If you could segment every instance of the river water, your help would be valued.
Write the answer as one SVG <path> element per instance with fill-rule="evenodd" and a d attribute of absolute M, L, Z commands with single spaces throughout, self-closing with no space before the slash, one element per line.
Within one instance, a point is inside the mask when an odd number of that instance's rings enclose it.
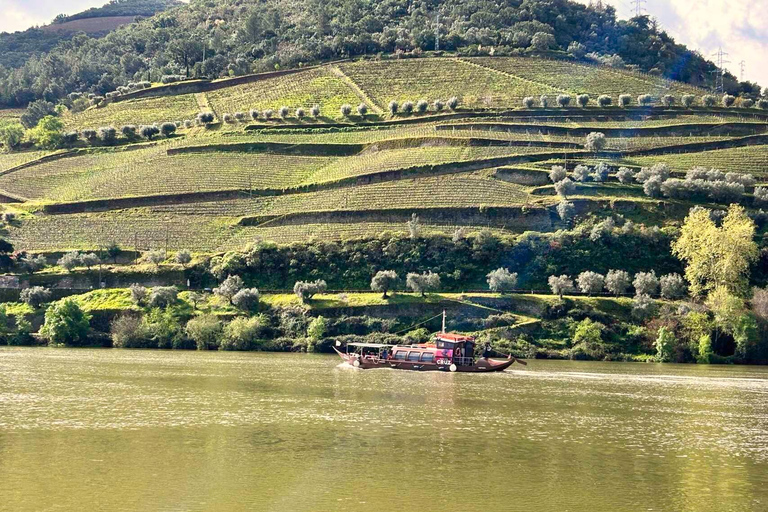
<path fill-rule="evenodd" d="M 497 374 L 478 375 L 341 368 L 335 356 L 288 354 L 0 348 L 0 511 L 417 511 L 606 512 L 641 511 L 708 512 L 768 510 L 768 368 L 538 361 Z"/>

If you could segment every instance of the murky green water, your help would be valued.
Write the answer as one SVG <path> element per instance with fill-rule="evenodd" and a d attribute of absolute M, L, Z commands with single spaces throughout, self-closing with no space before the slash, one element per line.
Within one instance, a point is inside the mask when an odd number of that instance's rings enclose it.
<path fill-rule="evenodd" d="M 768 511 L 768 368 L 718 367 L 541 361 L 497 375 L 414 373 L 390 370 L 362 371 L 338 367 L 335 357 L 302 355 L 0 348 L 0 510 L 17 511 L 420 511 L 605 512 L 638 511 Z"/>

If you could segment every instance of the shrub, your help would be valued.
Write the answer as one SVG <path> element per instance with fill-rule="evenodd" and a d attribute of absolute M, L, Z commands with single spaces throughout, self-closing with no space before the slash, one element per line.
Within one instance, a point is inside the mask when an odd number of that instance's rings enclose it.
<path fill-rule="evenodd" d="M 193 340 L 198 350 L 208 350 L 218 348 L 223 332 L 223 326 L 220 320 L 215 315 L 203 315 L 192 319 L 188 322 L 185 330 L 189 338 Z"/>
<path fill-rule="evenodd" d="M 148 140 L 152 140 L 153 137 L 157 135 L 160 131 L 158 127 L 154 125 L 144 125 L 146 126 L 141 126 L 139 131 L 140 135 Z"/>
<path fill-rule="evenodd" d="M 754 191 L 754 196 L 756 202 L 763 203 L 768 203 L 768 187 L 756 187 Z"/>
<path fill-rule="evenodd" d="M 78 141 L 79 137 L 79 133 L 76 131 L 70 131 L 72 132 L 67 132 L 63 134 L 62 139 L 63 143 L 70 145 L 74 144 Z M 2 135 L 0 135 L 0 142 L 2 139 Z M 0 127 L 0 131 L 2 131 L 2 127 Z"/>
<path fill-rule="evenodd" d="M 605 148 L 607 143 L 605 135 L 601 132 L 592 132 L 587 136 L 585 144 L 585 148 L 589 151 L 599 151 Z"/>
<path fill-rule="evenodd" d="M 657 198 L 661 196 L 662 190 L 662 179 L 658 176 L 652 176 L 643 183 L 643 190 L 646 195 L 650 197 Z"/>
<path fill-rule="evenodd" d="M 131 139 L 135 138 L 137 131 L 137 127 L 134 125 L 126 125 L 121 128 L 121 132 L 126 138 Z"/>
<path fill-rule="evenodd" d="M 598 97 L 598 105 L 601 107 L 607 107 L 611 105 L 612 103 L 612 99 L 610 96 L 606 95 L 602 95 Z"/>
<path fill-rule="evenodd" d="M 577 96 L 577 101 L 578 105 L 582 107 L 586 107 L 588 104 L 590 99 L 589 95 L 585 94 L 581 94 Z"/>
<path fill-rule="evenodd" d="M 556 166 L 552 166 L 549 174 L 549 178 L 554 184 L 566 178 L 567 174 L 566 169 L 562 166 L 554 165 Z"/>
<path fill-rule="evenodd" d="M 174 258 L 175 262 L 184 266 L 188 265 L 192 261 L 192 257 L 191 252 L 185 249 L 177 252 Z"/>
<path fill-rule="evenodd" d="M 76 251 L 72 251 L 65 254 L 57 261 L 57 265 L 60 266 L 66 270 L 71 272 L 75 268 L 81 265 L 82 261 L 80 253 Z"/>
<path fill-rule="evenodd" d="M 269 324 L 269 319 L 264 314 L 250 318 L 240 317 L 234 319 L 224 327 L 219 349 L 230 351 L 251 350 L 257 347 L 260 339 L 264 337 Z"/>
<path fill-rule="evenodd" d="M 599 240 L 604 237 L 612 236 L 614 230 L 616 226 L 615 222 L 612 217 L 610 217 L 593 226 L 589 237 L 591 241 L 595 242 Z"/>
<path fill-rule="evenodd" d="M 548 277 L 548 283 L 553 294 L 558 295 L 561 300 L 565 293 L 572 292 L 574 288 L 573 282 L 570 277 L 566 275 L 556 276 L 553 275 Z"/>
<path fill-rule="evenodd" d="M 132 302 L 137 305 L 143 305 L 147 298 L 149 293 L 146 287 L 142 286 L 138 284 L 134 283 L 129 288 L 130 293 Z"/>
<path fill-rule="evenodd" d="M 628 184 L 634 181 L 634 177 L 635 173 L 630 168 L 624 167 L 620 167 L 616 175 L 619 181 L 624 184 Z"/>
<path fill-rule="evenodd" d="M 422 114 L 426 112 L 428 108 L 428 102 L 422 99 L 417 101 L 415 108 L 417 112 L 418 113 Z"/>
<path fill-rule="evenodd" d="M 398 280 L 398 275 L 394 270 L 378 271 L 372 279 L 370 286 L 373 291 L 378 291 L 383 293 L 383 298 L 387 298 L 388 291 L 394 287 Z"/>
<path fill-rule="evenodd" d="M 732 107 L 737 99 L 734 96 L 727 94 L 722 97 L 721 102 L 724 108 L 725 107 Z"/>
<path fill-rule="evenodd" d="M 256 109 L 251 109 L 249 112 L 251 119 L 255 121 L 259 119 L 260 113 L 260 111 Z"/>
<path fill-rule="evenodd" d="M 603 182 L 607 180 L 609 176 L 610 167 L 604 162 L 600 162 L 594 169 L 594 171 L 592 175 L 592 179 L 596 182 Z"/>
<path fill-rule="evenodd" d="M 200 124 L 206 125 L 214 122 L 215 118 L 213 113 L 209 112 L 202 112 L 197 114 L 196 120 Z"/>
<path fill-rule="evenodd" d="M 166 253 L 161 250 L 152 250 L 145 253 L 144 256 L 145 261 L 153 264 L 157 267 L 166 260 Z"/>
<path fill-rule="evenodd" d="M 576 181 L 581 182 L 585 182 L 589 180 L 590 174 L 590 169 L 585 165 L 580 164 L 575 167 L 574 171 L 573 176 Z"/>
<path fill-rule="evenodd" d="M 672 355 L 675 339 L 673 332 L 668 327 L 664 326 L 659 329 L 654 345 L 656 349 L 656 353 L 655 360 L 658 362 L 668 362 L 672 360 Z"/>
<path fill-rule="evenodd" d="M 148 306 L 155 308 L 166 308 L 171 305 L 176 303 L 178 300 L 178 289 L 174 286 L 163 286 L 159 287 L 154 287 L 151 291 L 148 298 Z"/>
<path fill-rule="evenodd" d="M 656 294 L 659 285 L 659 281 L 654 271 L 653 270 L 649 272 L 640 272 L 634 275 L 633 286 L 635 289 L 636 295 L 652 295 Z"/>
<path fill-rule="evenodd" d="M 768 110 L 768 99 L 761 99 L 757 101 L 756 106 L 758 108 L 764 110 Z"/>
<path fill-rule="evenodd" d="M 224 123 L 231 124 L 236 122 L 236 121 L 233 115 L 228 113 L 224 113 L 226 114 L 223 114 L 222 119 Z"/>
<path fill-rule="evenodd" d="M 656 302 L 648 295 L 636 295 L 633 300 L 632 305 L 632 316 L 640 320 L 647 319 L 655 315 L 656 309 Z"/>
<path fill-rule="evenodd" d="M 406 279 L 406 287 L 416 293 L 420 293 L 422 297 L 425 296 L 426 291 L 434 291 L 439 289 L 441 283 L 439 275 L 430 271 L 422 274 L 414 273 L 408 273 Z"/>
<path fill-rule="evenodd" d="M 51 291 L 46 288 L 39 286 L 34 286 L 32 287 L 23 289 L 20 294 L 20 300 L 25 303 L 34 308 L 39 308 L 42 304 L 50 301 L 51 297 Z"/>
<path fill-rule="evenodd" d="M 258 289 L 254 288 L 243 288 L 234 295 L 232 299 L 232 304 L 244 311 L 253 311 L 258 308 L 260 295 Z"/>
<path fill-rule="evenodd" d="M 97 265 L 101 262 L 101 260 L 98 255 L 94 253 L 81 254 L 80 260 L 81 264 L 85 266 L 90 270 L 90 268 Z"/>
<path fill-rule="evenodd" d="M 360 103 L 357 107 L 357 112 L 361 117 L 365 117 L 368 112 L 368 108 L 366 104 L 364 103 Z"/>
<path fill-rule="evenodd" d="M 297 108 L 295 112 L 295 117 L 300 120 L 305 118 L 306 114 L 304 109 L 302 108 Z"/>
<path fill-rule="evenodd" d="M 456 110 L 459 104 L 459 102 L 458 98 L 454 96 L 455 97 L 451 97 L 447 102 L 447 105 L 450 110 Z"/>
<path fill-rule="evenodd" d="M 98 135 L 97 131 L 93 129 L 84 129 L 82 132 L 82 136 L 86 141 L 91 142 L 95 141 L 97 139 Z"/>
<path fill-rule="evenodd" d="M 231 304 L 232 304 L 234 296 L 242 289 L 244 284 L 242 278 L 236 275 L 230 275 L 219 286 L 212 291 L 217 295 L 226 299 Z"/>
<path fill-rule="evenodd" d="M 352 109 L 351 105 L 347 104 L 345 104 L 340 107 L 340 111 L 342 115 L 342 116 L 347 117 L 351 114 L 352 110 Z"/>
<path fill-rule="evenodd" d="M 167 138 L 171 137 L 176 131 L 177 127 L 175 123 L 169 122 L 165 122 L 160 125 L 160 133 Z"/>
<path fill-rule="evenodd" d="M 278 114 L 281 119 L 286 119 L 289 115 L 290 109 L 286 106 L 281 106 L 278 111 Z M 349 114 L 344 114 L 347 115 Z"/>
<path fill-rule="evenodd" d="M 529 109 L 533 108 L 535 101 L 533 97 L 525 97 L 522 101 L 524 107 Z"/>
<path fill-rule="evenodd" d="M 433 104 L 433 106 L 436 112 L 440 112 L 444 109 L 445 105 L 441 100 L 435 100 Z"/>
<path fill-rule="evenodd" d="M 117 348 L 156 348 L 156 345 L 151 338 L 151 334 L 142 320 L 139 316 L 127 314 L 123 314 L 112 321 L 110 325 L 110 332 L 113 346 Z"/>
<path fill-rule="evenodd" d="M 695 96 L 688 94 L 681 96 L 681 104 L 686 108 L 690 107 L 694 104 L 695 100 Z"/>
<path fill-rule="evenodd" d="M 741 107 L 744 108 L 749 108 L 754 107 L 755 103 L 752 99 L 746 98 L 745 98 L 741 100 Z"/>
<path fill-rule="evenodd" d="M 301 300 L 303 302 L 310 300 L 314 295 L 324 293 L 327 288 L 327 283 L 323 280 L 317 280 L 313 282 L 297 281 L 294 285 L 293 291 Z"/>
<path fill-rule="evenodd" d="M 511 273 L 507 268 L 499 268 L 486 275 L 488 286 L 491 291 L 501 293 L 514 290 L 517 285 L 518 275 L 517 273 Z"/>
<path fill-rule="evenodd" d="M 115 143 L 117 139 L 117 130 L 113 127 L 109 126 L 99 128 L 98 133 L 99 138 L 104 144 L 111 145 Z"/>
<path fill-rule="evenodd" d="M 703 96 L 702 95 L 701 102 L 702 106 L 706 107 L 710 107 L 714 106 L 716 102 L 716 98 L 713 96 L 708 94 Z"/>
<path fill-rule="evenodd" d="M 398 102 L 394 101 L 389 101 L 388 108 L 390 112 L 393 116 L 397 114 L 399 106 Z"/>
<path fill-rule="evenodd" d="M 661 296 L 666 299 L 678 299 L 684 296 L 686 292 L 686 285 L 684 279 L 678 273 L 673 273 L 662 276 L 659 280 Z"/>
<path fill-rule="evenodd" d="M 319 105 L 314 105 L 310 110 L 310 114 L 313 118 L 317 118 L 321 115 L 321 110 Z"/>
<path fill-rule="evenodd" d="M 541 97 L 540 95 L 539 103 L 542 108 L 548 108 L 549 104 L 549 99 L 547 95 L 542 95 Z"/>
<path fill-rule="evenodd" d="M 662 96 L 661 101 L 662 105 L 666 107 L 670 107 L 674 105 L 675 104 L 675 100 L 674 96 L 668 94 Z"/>
<path fill-rule="evenodd" d="M 544 32 L 536 32 L 533 36 L 531 40 L 531 48 L 537 51 L 544 51 L 548 50 L 553 47 L 557 45 L 555 37 L 551 34 Z"/>
<path fill-rule="evenodd" d="M 40 331 L 41 335 L 52 343 L 57 344 L 71 345 L 75 346 L 84 344 L 87 338 L 90 328 L 89 324 L 91 316 L 83 311 L 74 299 L 68 298 L 53 304 L 48 308 L 45 314 L 45 321 L 43 326 Z"/>
<path fill-rule="evenodd" d="M 403 112 L 407 114 L 411 114 L 413 110 L 414 106 L 414 104 L 410 101 L 405 101 L 402 106 L 402 112 Z"/>
<path fill-rule="evenodd" d="M 267 109 L 263 111 L 263 116 L 265 120 L 269 120 L 273 117 L 274 113 L 275 112 L 271 109 Z"/>
<path fill-rule="evenodd" d="M 563 222 L 569 222 L 574 216 L 575 212 L 575 208 L 574 203 L 563 200 L 562 199 L 556 208 L 558 215 Z"/>
<path fill-rule="evenodd" d="M 242 123 L 246 121 L 247 117 L 246 113 L 244 112 L 234 112 L 234 117 L 238 122 Z"/>
<path fill-rule="evenodd" d="M 632 100 L 632 96 L 627 94 L 623 94 L 619 96 L 619 105 L 622 107 L 626 107 L 630 105 Z"/>
<path fill-rule="evenodd" d="M 653 102 L 653 98 L 652 96 L 647 94 L 642 94 L 644 95 L 639 95 L 637 101 L 638 101 L 638 105 L 643 106 L 650 106 Z"/>
<path fill-rule="evenodd" d="M 566 178 L 556 183 L 555 183 L 554 187 L 557 194 L 565 198 L 572 193 L 575 189 L 575 184 L 568 178 Z"/>
<path fill-rule="evenodd" d="M 620 270 L 609 270 L 605 278 L 605 288 L 610 292 L 617 296 L 625 294 L 631 283 L 630 275 L 626 271 Z"/>
<path fill-rule="evenodd" d="M 586 54 L 586 47 L 582 44 L 576 41 L 572 41 L 567 48 L 567 52 L 577 59 L 582 59 Z"/>
<path fill-rule="evenodd" d="M 558 95 L 556 100 L 558 105 L 563 108 L 565 108 L 569 106 L 571 99 L 570 95 L 564 94 L 560 94 L 562 95 Z"/>

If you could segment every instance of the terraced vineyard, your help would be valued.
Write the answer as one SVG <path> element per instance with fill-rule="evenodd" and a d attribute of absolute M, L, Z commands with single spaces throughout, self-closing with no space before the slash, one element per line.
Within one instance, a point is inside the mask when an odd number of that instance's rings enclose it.
<path fill-rule="evenodd" d="M 619 183 L 615 174 L 619 165 L 641 167 L 663 162 L 679 173 L 697 165 L 753 174 L 760 181 L 768 180 L 768 145 L 725 148 L 729 144 L 761 143 L 768 128 L 768 115 L 760 110 L 687 109 L 555 109 L 546 112 L 521 109 L 520 98 L 530 95 L 587 92 L 594 98 L 599 94 L 703 93 L 688 86 L 647 76 L 569 62 L 514 58 L 439 58 L 346 62 L 201 93 L 125 101 L 65 117 L 70 129 L 188 119 L 208 105 L 219 115 L 252 109 L 306 108 L 319 103 L 323 115 L 317 120 L 260 121 L 247 132 L 243 123 L 196 127 L 175 138 L 86 150 L 13 170 L 52 152 L 24 151 L 0 155 L 0 194 L 28 199 L 28 203 L 8 206 L 21 217 L 7 228 L 9 239 L 21 250 L 87 249 L 114 241 L 124 247 L 220 251 L 263 240 L 290 242 L 312 238 L 332 239 L 375 236 L 382 231 L 404 232 L 411 213 L 419 214 L 424 232 L 451 232 L 459 225 L 472 229 L 489 228 L 514 233 L 564 228 L 554 206 L 561 201 L 547 175 L 552 165 L 567 163 L 572 177 L 575 163 L 610 164 L 608 180 L 580 182 L 569 194 L 582 215 L 609 216 L 617 207 L 628 219 L 655 224 L 677 223 L 693 202 L 646 196 L 640 183 Z M 390 100 L 446 99 L 454 95 L 461 99 L 457 112 L 389 116 L 385 109 Z M 362 101 L 386 111 L 364 120 L 354 114 L 342 121 L 339 111 L 342 102 L 355 106 Z M 584 149 L 588 132 L 606 131 L 605 145 L 607 161 Z M 659 149 L 664 153 L 646 157 L 636 153 Z M 744 204 L 750 204 L 752 190 L 745 190 Z"/>

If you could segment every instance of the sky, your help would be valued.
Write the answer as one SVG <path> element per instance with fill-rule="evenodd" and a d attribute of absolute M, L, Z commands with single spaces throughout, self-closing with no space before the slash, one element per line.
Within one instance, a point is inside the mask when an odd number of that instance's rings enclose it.
<path fill-rule="evenodd" d="M 656 18 L 664 29 L 678 41 L 714 59 L 714 54 L 722 46 L 730 63 L 725 66 L 738 78 L 741 74 L 740 63 L 744 60 L 745 66 L 744 78 L 768 86 L 768 66 L 763 63 L 768 56 L 768 10 L 760 6 L 767 0 L 640 0 L 646 13 Z M 0 19 L 0 32 L 23 30 L 32 26 L 49 23 L 58 13 L 73 14 L 89 8 L 103 5 L 107 0 L 0 0 L 4 14 Z M 633 0 L 602 0 L 616 7 L 619 18 L 627 18 L 634 14 Z M 577 0 L 587 4 L 590 0 Z"/>

